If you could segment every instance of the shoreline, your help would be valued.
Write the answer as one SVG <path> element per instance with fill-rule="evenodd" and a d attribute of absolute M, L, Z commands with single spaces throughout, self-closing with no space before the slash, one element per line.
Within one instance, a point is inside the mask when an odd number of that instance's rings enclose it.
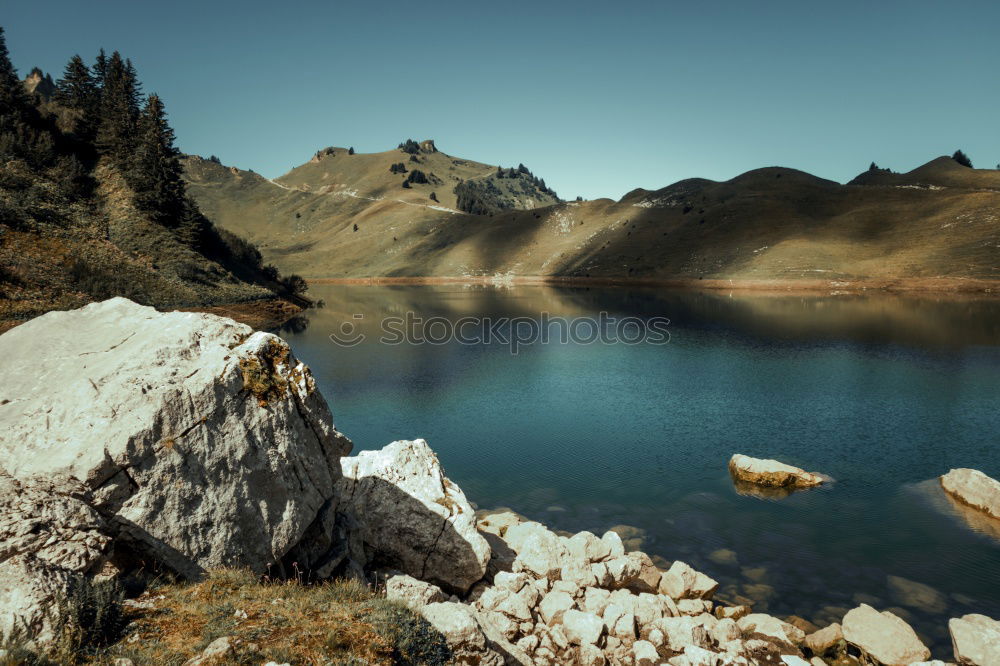
<path fill-rule="evenodd" d="M 482 275 L 484 276 L 420 276 L 400 277 L 378 276 L 351 278 L 319 278 L 307 279 L 308 284 L 323 285 L 354 285 L 377 286 L 406 285 L 445 285 L 450 284 L 508 286 L 545 286 L 654 287 L 688 290 L 737 291 L 780 294 L 835 292 L 840 293 L 863 293 L 871 291 L 891 293 L 952 293 L 1000 296 L 1000 280 L 969 278 L 904 278 L 832 280 L 814 279 L 717 279 L 679 278 L 675 279 L 595 277 Z"/>

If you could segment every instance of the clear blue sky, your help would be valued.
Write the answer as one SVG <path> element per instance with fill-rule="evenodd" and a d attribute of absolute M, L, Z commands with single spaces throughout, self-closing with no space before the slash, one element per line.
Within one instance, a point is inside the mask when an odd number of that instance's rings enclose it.
<path fill-rule="evenodd" d="M 961 147 L 979 168 L 1000 163 L 1000 3 L 923 1 L 838 2 L 780 1 L 523 2 L 519 0 L 368 2 L 149 1 L 4 0 L 1 18 L 14 62 L 22 75 L 36 65 L 57 75 L 74 52 L 91 61 L 100 46 L 121 51 L 136 63 L 146 91 L 162 95 L 182 149 L 274 177 L 307 160 L 315 150 L 328 145 L 354 146 L 358 152 L 387 151 L 405 138 L 433 138 L 444 152 L 490 163 L 525 164 L 565 197 L 618 197 L 634 187 L 657 188 L 690 176 L 726 179 L 757 166 L 787 165 L 840 181 L 849 180 L 872 161 L 902 171 Z"/>

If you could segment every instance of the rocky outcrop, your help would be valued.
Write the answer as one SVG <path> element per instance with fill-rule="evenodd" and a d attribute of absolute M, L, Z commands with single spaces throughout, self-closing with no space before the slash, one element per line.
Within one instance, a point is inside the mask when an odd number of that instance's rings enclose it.
<path fill-rule="evenodd" d="M 759 459 L 735 453 L 729 461 L 729 471 L 734 480 L 745 483 L 774 488 L 804 488 L 818 486 L 824 482 L 824 477 L 817 473 L 813 473 L 770 459 Z"/>
<path fill-rule="evenodd" d="M 475 513 L 461 489 L 445 477 L 436 456 L 424 440 L 394 442 L 377 451 L 365 451 L 356 456 L 341 459 L 342 478 L 337 484 L 342 510 L 355 518 L 370 566 L 397 569 L 418 579 L 434 583 L 448 591 L 463 593 L 484 576 L 490 556 L 490 547 L 476 529 Z"/>
<path fill-rule="evenodd" d="M 981 511 L 995 519 L 1000 519 L 1000 482 L 977 470 L 965 468 L 959 468 L 951 470 L 940 478 L 941 485 L 946 492 L 963 503 Z"/>
<path fill-rule="evenodd" d="M 161 313 L 119 297 L 73 311 L 48 313 L 0 335 L 0 503 L 6 509 L 0 531 L 0 592 L 8 602 L 3 609 L 43 605 L 49 592 L 32 583 L 35 572 L 53 582 L 68 574 L 107 575 L 137 567 L 161 567 L 190 577 L 210 567 L 233 566 L 279 573 L 284 559 L 322 515 L 335 509 L 340 456 L 350 451 L 350 441 L 335 430 L 327 407 L 307 367 L 296 360 L 282 339 L 213 315 L 177 312 Z M 302 560 L 298 567 L 310 570 L 314 563 Z"/>
<path fill-rule="evenodd" d="M 52 312 L 0 335 L 4 382 L 0 387 L 0 468 L 16 479 L 62 475 L 78 480 L 92 493 L 93 505 L 154 560 L 183 574 L 217 566 L 242 566 L 261 572 L 278 562 L 300 539 L 322 507 L 333 499 L 341 455 L 349 451 L 350 442 L 333 428 L 329 411 L 307 368 L 293 357 L 281 338 L 212 315 L 178 312 L 164 313 L 118 298 L 68 312 Z"/>
<path fill-rule="evenodd" d="M 1000 621 L 978 614 L 971 614 L 958 618 L 954 618 L 949 621 L 949 630 L 952 640 L 956 663 L 968 666 L 1000 666 Z"/>
<path fill-rule="evenodd" d="M 904 666 L 929 659 L 931 653 L 908 624 L 899 617 L 888 611 L 879 612 L 867 604 L 862 604 L 848 612 L 844 617 L 842 627 L 844 639 L 858 649 L 872 661 L 885 666 Z"/>

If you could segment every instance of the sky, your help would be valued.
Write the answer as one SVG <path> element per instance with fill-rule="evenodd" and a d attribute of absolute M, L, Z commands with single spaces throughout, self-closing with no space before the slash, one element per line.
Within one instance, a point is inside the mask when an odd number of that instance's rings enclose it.
<path fill-rule="evenodd" d="M 873 162 L 903 172 L 961 147 L 979 168 L 1000 164 L 1000 2 L 883 1 L 736 1 L 558 2 L 545 0 L 326 2 L 219 0 L 152 2 L 148 0 L 3 0 L 0 18 L 14 63 L 23 77 L 35 65 L 58 77 L 74 52 L 91 62 L 100 47 L 121 52 L 135 63 L 146 92 L 163 97 L 181 149 L 276 178 L 326 146 L 353 146 L 357 152 L 382 152 L 407 139 L 434 139 L 440 151 L 504 167 L 523 163 L 566 198 L 619 197 L 637 187 L 656 189 L 690 176 L 724 180 L 759 166 L 788 166 L 845 183 Z"/>

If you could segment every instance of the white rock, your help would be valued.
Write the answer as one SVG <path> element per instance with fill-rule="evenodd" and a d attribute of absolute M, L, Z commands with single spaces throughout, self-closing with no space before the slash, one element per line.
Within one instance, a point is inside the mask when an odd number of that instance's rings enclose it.
<path fill-rule="evenodd" d="M 571 644 L 580 645 L 592 645 L 598 643 L 605 629 L 603 620 L 598 616 L 594 614 L 572 609 L 566 611 L 563 615 L 562 624 L 567 638 Z"/>
<path fill-rule="evenodd" d="M 840 623 L 832 623 L 826 627 L 806 636 L 804 643 L 815 655 L 822 655 L 835 646 L 843 639 L 843 632 Z"/>
<path fill-rule="evenodd" d="M 375 552 L 381 561 L 419 579 L 435 583 L 447 591 L 464 592 L 484 575 L 490 555 L 490 546 L 477 531 L 474 512 L 461 489 L 445 477 L 436 456 L 423 439 L 411 441 L 396 441 L 377 451 L 363 451 L 358 456 L 341 459 L 343 478 L 337 485 L 344 511 L 350 511 L 361 527 L 362 538 L 367 548 Z"/>
<path fill-rule="evenodd" d="M 575 662 L 581 666 L 604 666 L 607 661 L 601 649 L 595 645 L 591 644 L 583 644 L 577 650 Z"/>
<path fill-rule="evenodd" d="M 605 564 L 611 576 L 613 588 L 624 588 L 629 587 L 630 583 L 638 577 L 640 570 L 640 563 L 636 560 L 625 555 L 608 560 Z"/>
<path fill-rule="evenodd" d="M 561 591 L 556 590 L 548 593 L 542 599 L 539 605 L 539 614 L 543 622 L 550 626 L 561 622 L 565 612 L 574 608 L 575 604 L 573 597 Z"/>
<path fill-rule="evenodd" d="M 494 586 L 507 589 L 515 593 L 519 592 L 528 584 L 529 579 L 526 573 L 517 573 L 500 571 L 494 578 Z"/>
<path fill-rule="evenodd" d="M 480 664 L 492 666 L 501 666 L 504 662 L 503 657 L 489 646 L 486 636 L 475 613 L 470 607 L 459 603 L 446 602 L 442 603 L 432 603 L 421 608 L 420 613 L 434 628 L 442 634 L 453 653 L 453 664 Z"/>
<path fill-rule="evenodd" d="M 769 615 L 758 613 L 752 613 L 738 620 L 737 624 L 745 637 L 754 634 L 759 634 L 766 637 L 770 641 L 778 643 L 788 647 L 794 647 L 799 645 L 804 641 L 805 635 L 803 631 L 795 626 Z"/>
<path fill-rule="evenodd" d="M 665 594 L 676 600 L 687 598 L 710 598 L 718 587 L 718 582 L 705 574 L 697 571 L 682 561 L 678 560 L 674 562 L 667 571 L 663 572 L 659 583 L 658 590 L 661 594 Z"/>
<path fill-rule="evenodd" d="M 533 531 L 515 545 L 510 546 L 517 552 L 517 557 L 514 561 L 513 568 L 515 572 L 520 571 L 526 572 L 538 578 L 547 578 L 553 581 L 559 580 L 562 569 L 563 563 L 567 556 L 567 551 L 563 540 L 547 530 L 545 532 L 539 531 Z M 509 533 L 517 528 L 512 528 Z"/>
<path fill-rule="evenodd" d="M 977 470 L 965 468 L 953 469 L 939 479 L 944 490 L 962 502 L 986 513 L 994 518 L 1000 519 L 1000 482 Z"/>
<path fill-rule="evenodd" d="M 639 551 L 627 553 L 627 557 L 633 561 L 638 572 L 630 581 L 624 584 L 630 589 L 638 593 L 657 593 L 662 572 L 656 567 L 648 555 Z"/>
<path fill-rule="evenodd" d="M 217 316 L 182 312 L 161 313 L 119 297 L 69 312 L 50 312 L 0 335 L 0 468 L 15 478 L 72 476 L 94 493 L 94 504 L 123 527 L 140 556 L 187 575 L 197 575 L 204 567 L 247 567 L 260 574 L 285 557 L 323 510 L 335 508 L 334 485 L 340 475 L 338 459 L 350 450 L 350 442 L 334 429 L 328 409 L 308 369 L 294 358 L 282 339 Z M 296 558 L 303 569 L 322 565 L 326 552 L 315 554 L 320 563 Z"/>
<path fill-rule="evenodd" d="M 886 666 L 905 666 L 914 662 L 927 660 L 930 656 L 930 652 L 907 623 L 895 615 L 887 611 L 880 613 L 866 604 L 862 604 L 857 608 L 853 609 L 844 616 L 842 623 L 842 629 L 845 640 L 859 649 L 875 661 Z"/>
<path fill-rule="evenodd" d="M 665 647 L 676 652 L 683 651 L 687 646 L 708 647 L 712 646 L 712 641 L 707 630 L 698 618 L 686 617 L 664 617 L 654 622 L 654 626 L 663 633 Z"/>
<path fill-rule="evenodd" d="M 640 640 L 634 643 L 632 649 L 634 662 L 636 666 L 654 666 L 660 663 L 660 659 L 655 646 L 650 641 Z"/>
<path fill-rule="evenodd" d="M 445 600 L 445 596 L 439 587 L 416 579 L 404 574 L 390 577 L 386 582 L 386 597 L 391 600 L 401 601 L 413 607 L 419 607 L 431 603 L 441 602 Z"/>
<path fill-rule="evenodd" d="M 532 612 L 524 598 L 506 589 L 493 587 L 483 593 L 477 603 L 483 609 L 499 612 L 518 623 L 533 620 Z"/>
<path fill-rule="evenodd" d="M 823 477 L 816 473 L 811 473 L 796 467 L 791 466 L 772 459 L 759 459 L 735 453 L 729 461 L 729 471 L 735 480 L 770 487 L 810 487 L 820 485 L 823 481 Z"/>
<path fill-rule="evenodd" d="M 673 666 L 716 666 L 719 662 L 719 655 L 707 649 L 692 645 L 688 645 L 684 650 L 683 654 L 670 658 L 667 662 Z"/>
<path fill-rule="evenodd" d="M 608 543 L 589 532 L 584 531 L 576 534 L 567 541 L 567 547 L 570 554 L 574 559 L 591 563 L 601 562 L 610 556 L 611 549 Z"/>
<path fill-rule="evenodd" d="M 600 539 L 608 546 L 609 552 L 607 556 L 607 559 L 618 557 L 625 555 L 625 551 L 624 546 L 620 537 L 617 533 L 608 530 Z"/>
<path fill-rule="evenodd" d="M 560 576 L 561 580 L 573 583 L 578 587 L 584 588 L 596 586 L 598 582 L 591 564 L 574 558 L 569 562 L 562 566 Z"/>
<path fill-rule="evenodd" d="M 788 666 L 810 666 L 810 662 L 807 661 L 801 657 L 794 655 L 781 655 L 781 661 Z"/>
<path fill-rule="evenodd" d="M 952 639 L 956 663 L 971 666 L 1000 666 L 1000 622 L 980 614 L 969 614 L 959 618 L 952 618 L 949 622 L 949 629 Z"/>
<path fill-rule="evenodd" d="M 710 630 L 711 636 L 720 644 L 739 639 L 742 633 L 735 620 L 726 618 L 718 620 Z"/>
<path fill-rule="evenodd" d="M 603 615 L 606 608 L 609 605 L 611 594 L 608 590 L 590 587 L 585 590 L 583 600 L 581 604 L 581 609 L 598 615 Z"/>

